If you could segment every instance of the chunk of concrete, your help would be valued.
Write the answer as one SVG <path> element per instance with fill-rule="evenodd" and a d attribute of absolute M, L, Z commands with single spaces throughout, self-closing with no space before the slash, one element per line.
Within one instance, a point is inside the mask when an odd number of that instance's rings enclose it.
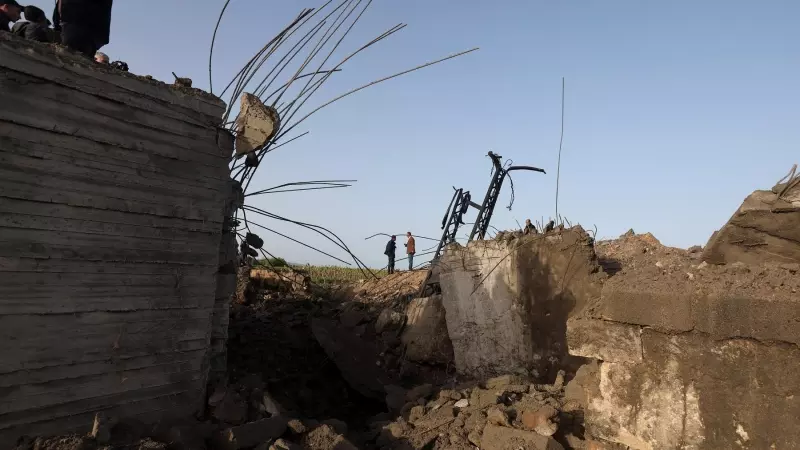
<path fill-rule="evenodd" d="M 800 199 L 800 184 L 796 184 L 784 193 L 785 184 L 777 186 L 771 191 L 756 191 L 746 198 L 739 208 L 722 228 L 711 237 L 702 254 L 702 260 L 712 264 L 730 264 L 736 262 L 742 262 L 748 264 L 760 264 L 764 262 L 793 263 L 800 263 Z M 784 194 L 779 198 L 780 193 Z"/>
<path fill-rule="evenodd" d="M 608 321 L 580 318 L 574 318 L 567 321 L 567 341 L 571 355 L 616 362 L 641 362 L 642 356 L 641 327 L 637 326 Z"/>
<path fill-rule="evenodd" d="M 549 436 L 543 436 L 534 432 L 494 425 L 488 423 L 483 431 L 480 441 L 482 450 L 516 450 L 520 449 L 531 450 L 563 450 L 563 446 Z"/>
<path fill-rule="evenodd" d="M 263 104 L 259 98 L 254 95 L 247 93 L 243 93 L 241 98 L 240 111 L 235 123 L 236 131 L 235 147 L 237 155 L 243 155 L 263 147 L 275 134 L 280 125 L 280 121 L 278 113 L 276 109 L 270 106 Z"/>
<path fill-rule="evenodd" d="M 424 362 L 442 364 L 452 363 L 454 359 L 452 343 L 447 331 L 446 312 L 440 295 L 430 297 L 413 299 L 408 305 L 406 311 L 406 326 L 401 337 L 401 341 L 405 346 L 406 351 L 405 355 L 407 359 L 418 362 Z"/>
<path fill-rule="evenodd" d="M 398 330 L 402 327 L 405 320 L 404 315 L 390 308 L 384 308 L 379 315 L 374 325 L 376 333 L 380 334 L 386 331 L 394 331 Z"/>
<path fill-rule="evenodd" d="M 307 450 L 358 450 L 356 447 L 341 435 L 337 433 L 330 425 L 321 425 L 309 433 L 303 438 L 302 443 L 303 448 Z"/>

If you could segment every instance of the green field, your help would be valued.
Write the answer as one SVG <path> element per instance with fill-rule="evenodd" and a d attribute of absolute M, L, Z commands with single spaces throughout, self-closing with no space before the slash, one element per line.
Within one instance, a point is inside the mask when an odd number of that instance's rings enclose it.
<path fill-rule="evenodd" d="M 306 274 L 310 277 L 312 282 L 318 285 L 325 285 L 355 282 L 361 280 L 366 280 L 370 278 L 368 272 L 366 275 L 358 269 L 353 267 L 329 266 L 320 266 L 296 264 L 291 264 L 280 258 L 275 258 L 268 261 L 260 260 L 257 263 L 257 267 L 272 268 L 279 271 L 284 270 L 292 270 Z M 379 278 L 387 274 L 385 270 L 372 270 Z"/>

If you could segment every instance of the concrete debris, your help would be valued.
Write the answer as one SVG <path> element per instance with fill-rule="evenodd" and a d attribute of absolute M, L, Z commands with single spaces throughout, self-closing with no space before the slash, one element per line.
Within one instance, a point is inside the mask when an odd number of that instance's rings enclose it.
<path fill-rule="evenodd" d="M 740 207 L 723 227 L 712 235 L 703 252 L 702 259 L 710 264 L 728 264 L 740 262 L 750 265 L 758 265 L 765 262 L 786 263 L 800 263 L 800 199 L 800 184 L 794 183 L 791 188 L 784 184 L 777 185 L 771 191 L 756 191 L 746 198 Z"/>
<path fill-rule="evenodd" d="M 459 400 L 453 405 L 457 408 L 465 408 L 469 406 L 469 400 L 467 399 L 463 399 Z"/>
<path fill-rule="evenodd" d="M 244 155 L 261 148 L 272 139 L 280 126 L 280 119 L 277 111 L 273 106 L 264 105 L 257 96 L 247 93 L 243 93 L 241 99 L 240 111 L 235 124 L 236 134 L 235 147 L 237 155 Z"/>
<path fill-rule="evenodd" d="M 430 297 L 413 299 L 408 305 L 406 309 L 407 322 L 400 341 L 405 345 L 405 357 L 413 361 L 446 365 L 452 364 L 454 360 L 452 343 L 447 332 L 446 312 L 440 295 Z"/>
<path fill-rule="evenodd" d="M 375 331 L 378 335 L 384 332 L 391 332 L 399 330 L 403 326 L 405 318 L 402 313 L 397 312 L 390 308 L 383 308 L 375 323 Z"/>
<path fill-rule="evenodd" d="M 800 354 L 800 313 L 797 308 L 800 262 L 760 257 L 758 251 L 720 265 L 699 258 L 724 248 L 711 242 L 705 248 L 677 249 L 664 246 L 653 235 L 628 232 L 619 239 L 596 242 L 579 227 L 554 229 L 537 237 L 505 233 L 502 240 L 479 241 L 446 249 L 440 276 L 442 295 L 410 300 L 406 292 L 417 292 L 425 273 L 399 273 L 380 281 L 363 282 L 329 295 L 313 286 L 258 282 L 246 304 L 233 305 L 230 312 L 228 384 L 216 386 L 207 400 L 207 438 L 221 449 L 255 448 L 259 450 L 380 448 L 390 450 L 563 449 L 771 448 L 791 448 L 800 438 L 790 412 L 800 407 L 791 393 L 800 389 L 797 377 L 774 375 L 795 373 Z M 169 437 L 175 449 L 204 448 L 206 439 L 190 440 L 191 430 L 172 427 Z M 83 439 L 94 446 L 115 436 L 98 431 Z M 746 208 L 730 221 L 748 213 L 763 220 L 764 210 Z M 767 212 L 786 218 L 793 211 Z"/>
<path fill-rule="evenodd" d="M 482 444 L 481 448 L 487 450 L 516 450 L 520 449 L 533 450 L 563 450 L 563 446 L 550 437 L 543 436 L 539 434 L 517 429 L 488 424 L 484 429 L 481 439 Z"/>
<path fill-rule="evenodd" d="M 327 425 L 333 428 L 337 433 L 342 435 L 346 435 L 348 431 L 348 425 L 344 422 L 340 420 L 336 419 L 328 419 L 324 421 L 323 420 L 322 424 Z"/>
<path fill-rule="evenodd" d="M 287 421 L 287 428 L 291 434 L 297 435 L 301 435 L 307 432 L 308 428 L 301 420 L 297 419 L 291 419 Z"/>
<path fill-rule="evenodd" d="M 104 444 L 108 443 L 110 441 L 111 433 L 111 428 L 113 425 L 113 421 L 108 418 L 104 413 L 96 413 L 95 416 L 94 421 L 90 435 L 97 443 Z"/>
<path fill-rule="evenodd" d="M 526 410 L 522 412 L 520 420 L 524 429 L 535 431 L 544 436 L 552 436 L 557 431 L 558 426 L 554 421 L 558 414 L 558 412 L 552 405 L 545 405 L 535 411 Z"/>
<path fill-rule="evenodd" d="M 336 432 L 334 428 L 328 425 L 321 425 L 306 435 L 302 440 L 302 445 L 304 449 L 309 450 L 359 450 L 344 437 Z"/>
<path fill-rule="evenodd" d="M 268 445 L 268 443 L 263 443 L 256 448 L 256 450 L 303 450 L 302 446 L 291 442 L 284 439 L 278 439 L 273 443 Z"/>
<path fill-rule="evenodd" d="M 510 424 L 509 419 L 506 412 L 497 407 L 491 407 L 487 412 L 487 422 L 490 424 L 504 426 L 508 427 Z"/>

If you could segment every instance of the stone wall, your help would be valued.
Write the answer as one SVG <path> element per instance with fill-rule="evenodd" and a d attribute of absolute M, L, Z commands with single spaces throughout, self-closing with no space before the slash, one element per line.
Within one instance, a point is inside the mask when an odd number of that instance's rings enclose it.
<path fill-rule="evenodd" d="M 587 365 L 579 371 L 573 391 L 584 398 L 586 430 L 596 437 L 626 445 L 634 449 L 673 449 L 744 448 L 748 449 L 795 448 L 800 439 L 796 418 L 800 412 L 800 398 L 795 396 L 800 386 L 800 348 L 800 282 L 793 268 L 777 265 L 749 266 L 739 265 L 718 267 L 698 265 L 671 270 L 665 266 L 647 274 L 645 270 L 622 272 L 605 283 L 600 300 L 586 309 L 584 315 L 569 320 L 567 337 L 571 354 L 599 360 L 597 365 Z"/>
<path fill-rule="evenodd" d="M 599 295 L 596 280 L 599 270 L 589 236 L 579 227 L 567 230 L 518 238 L 470 242 L 465 248 L 456 244 L 447 248 L 439 263 L 443 303 L 446 310 L 447 328 L 453 345 L 456 368 L 462 374 L 481 377 L 523 370 L 529 371 L 540 378 L 552 381 L 558 368 L 574 364 L 567 356 L 565 337 L 567 318 L 582 308 L 587 300 Z"/>
<path fill-rule="evenodd" d="M 97 65 L 56 47 L 25 42 L 0 32 L 0 291 L 0 448 L 22 434 L 47 434 L 71 430 L 88 431 L 97 410 L 113 417 L 149 421 L 192 413 L 202 408 L 209 365 L 212 319 L 221 327 L 227 313 L 214 315 L 216 294 L 225 201 L 228 196 L 228 161 L 232 151 L 232 138 L 217 128 L 224 106 L 220 100 L 195 90 L 182 90 Z"/>

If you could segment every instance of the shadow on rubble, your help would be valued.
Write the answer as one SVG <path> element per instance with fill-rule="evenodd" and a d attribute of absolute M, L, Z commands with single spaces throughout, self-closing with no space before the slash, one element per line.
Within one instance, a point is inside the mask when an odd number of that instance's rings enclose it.
<path fill-rule="evenodd" d="M 600 286 L 597 281 L 601 271 L 605 271 L 602 265 L 598 264 L 591 242 L 584 242 L 578 239 L 573 242 L 565 242 L 565 246 L 558 251 L 538 252 L 519 252 L 517 262 L 519 273 L 519 289 L 526 312 L 529 326 L 529 338 L 532 346 L 539 354 L 539 365 L 533 368 L 541 382 L 552 383 L 560 369 L 564 370 L 569 380 L 582 365 L 589 361 L 585 358 L 569 355 L 567 340 L 567 320 L 587 306 L 588 299 L 599 295 Z"/>
<path fill-rule="evenodd" d="M 342 377 L 335 363 L 331 361 L 314 337 L 311 328 L 311 317 L 330 305 L 301 295 L 269 293 L 259 301 L 249 305 L 233 305 L 230 319 L 228 349 L 228 372 L 231 383 L 236 383 L 252 375 L 259 376 L 265 384 L 265 389 L 285 410 L 293 412 L 300 417 L 322 420 L 334 418 L 353 424 L 363 423 L 370 417 L 385 410 L 383 403 L 364 396 L 349 386 Z"/>

